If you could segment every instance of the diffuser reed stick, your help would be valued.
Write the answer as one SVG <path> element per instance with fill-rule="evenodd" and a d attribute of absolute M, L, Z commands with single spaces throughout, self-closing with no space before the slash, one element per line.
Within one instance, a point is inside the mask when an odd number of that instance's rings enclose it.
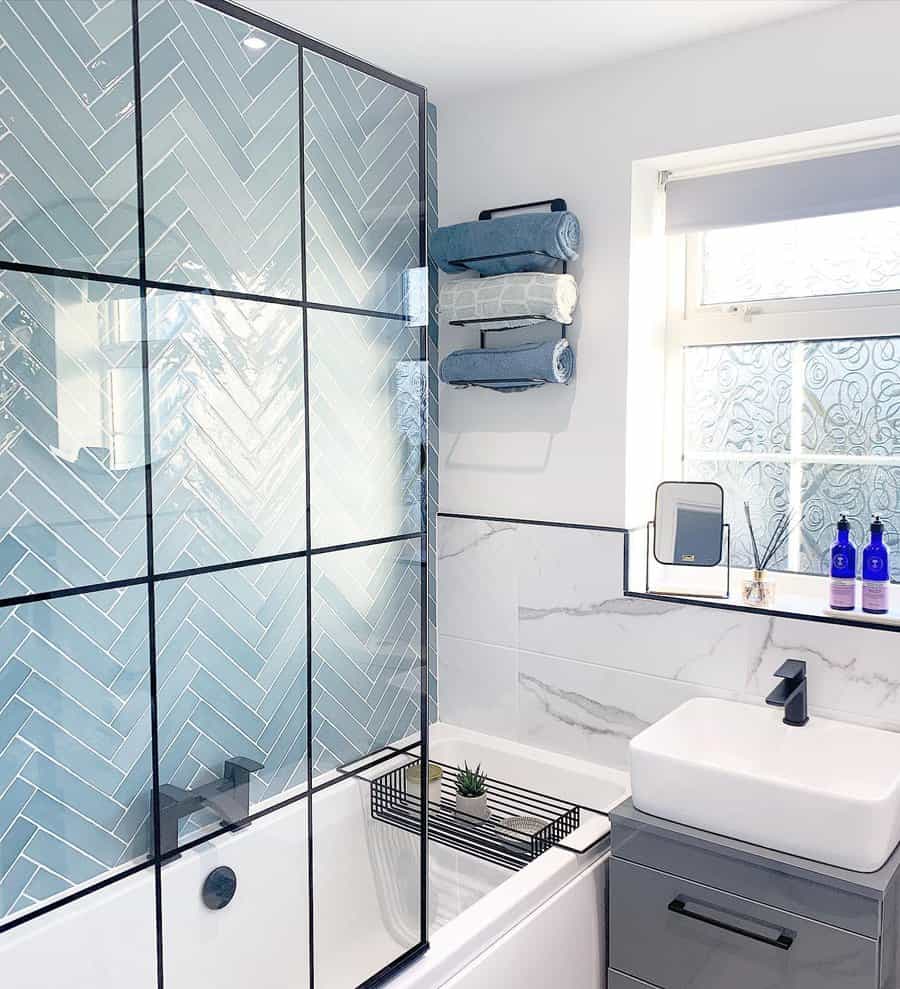
<path fill-rule="evenodd" d="M 785 546 L 793 533 L 802 522 L 803 518 L 802 514 L 795 519 L 791 511 L 780 514 L 764 550 L 760 554 L 759 545 L 753 525 L 748 501 L 744 501 L 744 510 L 750 537 L 754 558 L 755 571 L 765 571 L 781 549 Z"/>

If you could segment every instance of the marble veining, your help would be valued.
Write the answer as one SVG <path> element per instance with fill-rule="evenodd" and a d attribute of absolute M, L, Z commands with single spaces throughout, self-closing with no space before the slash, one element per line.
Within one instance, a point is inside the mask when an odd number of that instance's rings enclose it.
<path fill-rule="evenodd" d="M 518 529 L 515 525 L 486 522 L 478 522 L 479 526 L 483 527 L 482 531 L 469 538 L 467 542 L 451 551 L 439 552 L 438 559 L 445 560 L 460 556 L 482 545 L 495 536 L 504 532 L 514 532 Z"/>
<path fill-rule="evenodd" d="M 520 687 L 537 698 L 547 715 L 558 720 L 564 724 L 596 735 L 609 735 L 629 739 L 648 726 L 649 722 L 643 720 L 633 713 L 620 707 L 593 700 L 575 691 L 560 689 L 529 675 L 520 675 L 519 680 Z"/>
<path fill-rule="evenodd" d="M 789 656 L 805 660 L 809 664 L 811 697 L 813 702 L 819 701 L 829 708 L 866 713 L 883 713 L 884 709 L 896 704 L 896 710 L 890 712 L 900 727 L 900 677 L 896 671 L 896 642 L 889 637 L 897 634 L 879 630 L 857 630 L 770 618 L 767 637 L 758 653 L 750 658 L 748 672 L 748 690 L 764 691 L 770 670 Z M 863 710 L 858 704 L 864 699 Z"/>
<path fill-rule="evenodd" d="M 640 615 L 663 615 L 682 610 L 686 606 L 673 602 L 662 602 L 650 599 L 617 597 L 593 603 L 573 606 L 550 606 L 543 608 L 519 606 L 519 616 L 521 621 L 535 621 L 555 615 L 564 615 L 570 617 L 582 617 L 605 614 L 629 616 Z"/>

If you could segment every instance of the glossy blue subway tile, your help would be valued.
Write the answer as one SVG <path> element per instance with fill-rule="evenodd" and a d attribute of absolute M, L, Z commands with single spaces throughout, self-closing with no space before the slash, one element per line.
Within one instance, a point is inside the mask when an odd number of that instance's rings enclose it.
<path fill-rule="evenodd" d="M 21 729 L 21 737 L 37 749 L 50 753 L 55 759 L 81 777 L 89 780 L 106 793 L 113 793 L 122 780 L 123 774 L 89 747 L 60 729 L 52 722 L 35 711 L 29 715 Z"/>
<path fill-rule="evenodd" d="M 0 228 L 0 256 L 17 261 L 119 275 L 131 272 L 137 263 L 136 159 L 133 116 L 126 114 L 133 97 L 133 78 L 127 43 L 112 44 L 101 59 L 94 44 L 91 58 L 85 60 L 76 48 L 92 49 L 85 13 L 65 4 L 35 1 L 23 4 L 6 4 L 0 30 L 0 81 L 5 92 L 0 100 L 0 118 L 16 125 L 0 136 L 0 160 L 8 176 L 0 194 L 6 220 Z M 125 3 L 110 6 L 104 13 L 112 37 L 130 38 L 130 9 Z M 131 141 L 127 146 L 103 143 L 104 136 L 121 124 L 123 116 L 130 117 Z M 74 43 L 70 44 L 63 38 L 64 27 L 54 13 L 61 5 Z M 114 190 L 103 180 L 118 170 L 124 180 Z M 117 221 L 111 231 L 108 221 L 114 215 Z"/>
<path fill-rule="evenodd" d="M 32 823 L 19 816 L 11 825 L 4 835 L 4 840 L 0 845 L 0 879 L 3 879 L 16 864 L 17 860 L 37 829 Z"/>
<path fill-rule="evenodd" d="M 38 868 L 35 872 L 25 888 L 25 892 L 29 899 L 38 902 L 58 895 L 66 891 L 70 884 L 60 877 L 53 874 L 42 868 Z"/>
<path fill-rule="evenodd" d="M 37 829 L 25 849 L 30 858 L 74 884 L 85 883 L 106 871 L 102 863 L 84 854 L 47 831 Z"/>
<path fill-rule="evenodd" d="M 286 264 L 275 267 L 270 261 L 284 244 L 284 233 L 253 210 L 264 202 L 299 213 L 299 168 L 289 169 L 297 154 L 299 127 L 296 110 L 299 93 L 297 46 L 261 31 L 268 44 L 252 66 L 239 70 L 245 49 L 224 23 L 228 16 L 202 6 L 168 1 L 154 8 L 141 2 L 142 22 L 166 20 L 170 32 L 157 44 L 158 28 L 141 39 L 142 79 L 149 103 L 155 89 L 171 78 L 179 97 L 168 104 L 157 98 L 149 112 L 145 144 L 150 157 L 160 156 L 159 140 L 172 141 L 153 125 L 167 116 L 177 124 L 181 171 L 176 182 L 187 209 L 178 219 L 157 216 L 153 208 L 175 183 L 152 170 L 145 179 L 149 225 L 155 228 L 147 259 L 150 278 L 171 280 L 176 269 L 187 283 L 296 299 L 300 290 L 300 230 L 294 229 Z M 278 140 L 293 132 L 294 143 L 285 142 L 276 149 L 284 171 L 293 173 L 275 188 L 270 181 L 271 162 L 260 172 L 261 160 L 271 154 L 276 143 L 267 127 L 285 104 L 295 109 L 280 124 Z M 255 141 L 266 144 L 266 156 L 251 153 Z M 184 244 L 188 265 L 178 246 Z"/>
<path fill-rule="evenodd" d="M 20 895 L 37 871 L 38 866 L 24 858 L 18 858 L 14 863 L 12 867 L 6 874 L 2 876 L 2 863 L 0 863 L 0 915 L 23 908 L 31 903 L 31 898 L 21 898 Z"/>
<path fill-rule="evenodd" d="M 41 828 L 57 836 L 109 867 L 116 865 L 124 849 L 123 843 L 113 837 L 110 830 L 99 827 L 84 817 L 45 793 L 37 790 L 28 802 L 25 813 L 30 820 Z M 113 824 L 119 819 L 117 814 Z"/>

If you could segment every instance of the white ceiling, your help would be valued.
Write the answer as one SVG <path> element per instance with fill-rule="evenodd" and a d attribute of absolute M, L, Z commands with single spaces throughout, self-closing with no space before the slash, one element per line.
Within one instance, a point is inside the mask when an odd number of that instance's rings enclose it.
<path fill-rule="evenodd" d="M 242 0 L 248 7 L 382 67 L 428 86 L 431 98 L 439 100 L 459 93 L 561 75 L 821 10 L 845 0 Z"/>

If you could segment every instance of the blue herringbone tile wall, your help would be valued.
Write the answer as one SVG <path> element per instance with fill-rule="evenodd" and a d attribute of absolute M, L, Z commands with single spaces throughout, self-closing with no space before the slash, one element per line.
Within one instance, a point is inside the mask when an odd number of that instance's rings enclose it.
<path fill-rule="evenodd" d="M 3 2 L 0 31 L 0 151 L 3 179 L 0 189 L 0 258 L 38 265 L 118 275 L 135 275 L 138 268 L 138 253 L 134 95 L 130 5 L 116 0 L 74 6 L 57 0 L 31 0 L 25 3 Z"/>
<path fill-rule="evenodd" d="M 419 264 L 419 191 L 418 104 L 414 95 L 326 57 L 307 51 L 304 56 L 304 101 L 307 221 L 307 290 L 310 301 L 387 312 L 404 312 L 403 273 Z"/>
<path fill-rule="evenodd" d="M 14 912 L 145 856 L 150 847 L 147 823 L 150 801 L 150 716 L 147 587 L 139 586 L 28 604 L 0 610 L 0 915 Z"/>
<path fill-rule="evenodd" d="M 299 309 L 273 304 L 208 297 L 196 294 L 150 291 L 147 300 L 150 353 L 151 418 L 155 556 L 157 570 L 183 570 L 216 563 L 242 561 L 306 548 L 302 318 Z"/>
<path fill-rule="evenodd" d="M 144 464 L 139 293 L 135 287 L 0 271 L 0 599 L 133 577 L 146 573 Z"/>
<path fill-rule="evenodd" d="M 328 546 L 420 531 L 421 524 L 422 405 L 426 384 L 419 359 L 419 329 L 396 319 L 380 319 L 315 310 L 309 313 L 310 458 L 313 547 Z"/>
<path fill-rule="evenodd" d="M 0 0 L 0 604 L 0 826 L 0 917 L 18 914 L 151 856 L 151 665 L 155 655 L 160 782 L 192 787 L 221 775 L 228 756 L 246 755 L 265 764 L 252 783 L 252 805 L 307 783 L 307 736 L 318 774 L 417 731 L 420 723 L 421 545 L 396 536 L 421 530 L 423 498 L 427 500 L 428 556 L 433 569 L 437 481 L 437 386 L 433 366 L 419 359 L 419 328 L 382 316 L 403 311 L 404 270 L 418 263 L 418 96 L 321 55 L 305 52 L 305 91 L 300 93 L 298 46 L 191 0 L 139 0 L 147 284 L 139 280 L 132 6 L 123 0 Z M 376 311 L 374 316 L 307 309 L 309 411 L 304 400 L 304 326 L 299 218 L 306 201 L 309 292 L 314 302 Z M 314 549 L 378 538 L 392 542 L 309 555 L 306 543 L 307 413 Z M 429 227 L 436 226 L 436 118 L 432 107 L 427 120 Z M 2 269 L 9 260 L 91 274 L 92 280 Z M 437 360 L 436 281 L 429 294 L 428 362 Z M 307 124 L 305 198 L 300 189 L 300 106 Z M 187 291 L 191 287 L 277 297 L 285 304 Z M 436 585 L 428 585 L 428 638 L 434 655 Z M 215 820 L 201 813 L 182 825 L 183 836 Z M 437 682 L 431 665 L 428 685 L 433 707 Z"/>
<path fill-rule="evenodd" d="M 420 715 L 420 542 L 413 539 L 313 556 L 313 693 L 312 700 L 314 772 L 323 772 L 377 750 L 389 742 L 418 732 Z"/>
<path fill-rule="evenodd" d="M 306 622 L 306 560 L 298 559 L 168 580 L 157 587 L 160 781 L 188 788 L 222 776 L 224 760 L 232 756 L 245 756 L 264 764 L 264 769 L 254 776 L 250 795 L 254 803 L 282 792 L 286 787 L 306 783 L 306 711 L 307 673 Z M 209 813 L 195 816 L 194 824 L 216 823 Z M 183 826 L 182 835 L 191 832 Z"/>
<path fill-rule="evenodd" d="M 294 44 L 241 24 L 235 32 L 235 21 L 201 5 L 180 0 L 142 0 L 140 25 L 148 279 L 298 299 L 300 292 L 298 50 Z M 254 50 L 241 43 L 251 33 L 266 44 Z"/>

